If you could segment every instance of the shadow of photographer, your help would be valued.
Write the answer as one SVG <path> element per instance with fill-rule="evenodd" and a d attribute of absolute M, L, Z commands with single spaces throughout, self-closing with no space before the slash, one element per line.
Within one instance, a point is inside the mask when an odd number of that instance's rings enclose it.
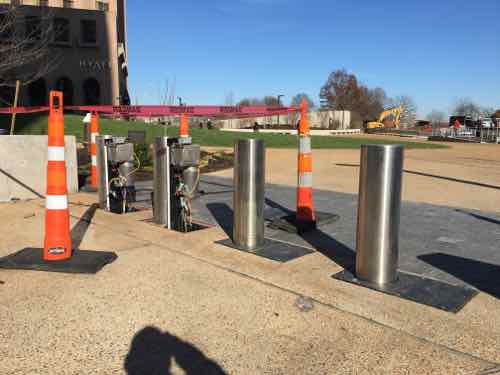
<path fill-rule="evenodd" d="M 126 357 L 124 365 L 127 375 L 154 375 L 158 374 L 167 375 L 172 374 L 172 363 L 174 359 L 180 368 L 184 371 L 186 375 L 226 375 L 226 372 L 214 361 L 208 358 L 196 347 L 167 332 L 163 332 L 155 327 L 148 326 L 139 331 L 133 338 L 129 352 Z"/>

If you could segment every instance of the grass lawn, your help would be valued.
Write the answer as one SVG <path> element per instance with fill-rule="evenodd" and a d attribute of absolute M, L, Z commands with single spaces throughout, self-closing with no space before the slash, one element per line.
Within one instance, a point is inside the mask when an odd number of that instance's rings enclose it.
<path fill-rule="evenodd" d="M 297 148 L 297 137 L 292 135 L 248 133 L 222 132 L 224 131 L 193 128 L 189 130 L 194 142 L 203 146 L 232 147 L 235 139 L 243 139 L 256 138 L 265 140 L 267 148 Z M 312 139 L 312 147 L 318 149 L 355 149 L 366 143 L 375 144 L 402 144 L 409 148 L 446 148 L 447 146 L 426 142 L 390 141 L 381 136 L 380 139 L 364 139 L 360 137 L 337 137 L 315 136 Z M 165 125 L 149 124 L 139 121 L 110 120 L 102 118 L 100 122 L 101 134 L 109 134 L 117 136 L 127 136 L 129 130 L 145 130 L 147 142 L 150 143 L 155 136 L 176 136 L 179 128 L 173 127 L 166 129 Z M 18 115 L 16 122 L 16 134 L 45 135 L 47 126 L 47 115 Z M 83 141 L 83 116 L 68 114 L 65 118 L 65 131 L 67 135 L 75 135 L 78 141 Z M 0 115 L 0 128 L 6 129 L 10 127 L 10 116 Z"/>

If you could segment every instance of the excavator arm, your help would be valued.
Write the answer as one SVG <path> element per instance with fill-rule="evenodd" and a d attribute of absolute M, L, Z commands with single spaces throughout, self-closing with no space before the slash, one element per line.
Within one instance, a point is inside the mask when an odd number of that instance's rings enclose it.
<path fill-rule="evenodd" d="M 369 129 L 381 128 L 385 127 L 384 122 L 389 116 L 394 116 L 394 125 L 397 126 L 400 124 L 401 115 L 404 110 L 404 108 L 400 106 L 395 108 L 389 109 L 382 112 L 379 117 L 378 121 L 372 122 L 368 122 L 367 127 Z"/>

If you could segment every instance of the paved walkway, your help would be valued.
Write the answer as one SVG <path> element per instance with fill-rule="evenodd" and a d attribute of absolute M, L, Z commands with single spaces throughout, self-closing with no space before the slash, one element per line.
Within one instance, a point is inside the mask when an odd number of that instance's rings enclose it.
<path fill-rule="evenodd" d="M 355 198 L 347 194 L 320 193 L 315 204 L 325 210 L 331 208 L 343 218 L 331 228 L 323 229 L 325 244 L 318 247 L 319 251 L 286 263 L 279 263 L 230 249 L 214 242 L 227 237 L 223 229 L 216 227 L 187 234 L 173 233 L 150 223 L 151 211 L 144 211 L 122 216 L 97 211 L 90 224 L 80 219 L 95 201 L 95 196 L 84 194 L 73 195 L 71 209 L 74 241 L 83 249 L 115 250 L 119 258 L 95 276 L 88 276 L 0 270 L 0 372 L 8 374 L 144 374 L 163 373 L 182 374 L 492 374 L 500 372 L 500 302 L 492 288 L 476 285 L 461 275 L 455 275 L 422 261 L 414 262 L 419 247 L 423 253 L 439 252 L 498 266 L 498 253 L 488 251 L 498 239 L 498 216 L 482 212 L 405 204 L 403 211 L 402 267 L 416 267 L 437 277 L 485 289 L 456 315 L 334 280 L 330 277 L 343 269 L 342 251 L 352 248 Z M 43 201 L 1 204 L 3 224 L 0 228 L 0 257 L 23 247 L 43 244 Z M 197 215 L 207 221 L 208 203 L 217 203 L 230 210 L 230 185 L 227 180 L 209 179 L 204 188 L 209 193 L 197 207 Z M 282 206 L 290 206 L 290 188 L 274 187 L 268 191 L 268 198 Z M 470 238 L 452 228 L 465 228 L 470 225 L 475 238 Z M 214 221 L 227 222 L 229 218 L 217 216 Z M 276 208 L 268 207 L 267 214 L 276 214 Z M 483 245 L 466 250 L 475 242 Z"/>

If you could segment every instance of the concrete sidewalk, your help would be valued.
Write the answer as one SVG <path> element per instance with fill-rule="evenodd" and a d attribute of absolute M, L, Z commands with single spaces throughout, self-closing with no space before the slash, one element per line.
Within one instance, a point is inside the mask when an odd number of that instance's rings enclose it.
<path fill-rule="evenodd" d="M 236 251 L 213 242 L 227 237 L 219 226 L 187 234 L 173 233 L 150 223 L 150 210 L 119 216 L 97 210 L 89 226 L 79 221 L 96 197 L 88 194 L 78 194 L 71 197 L 72 224 L 79 224 L 72 236 L 81 249 L 116 251 L 118 259 L 95 276 L 89 276 L 0 270 L 0 373 L 11 374 L 169 374 L 494 374 L 500 371 L 500 300 L 482 292 L 457 314 L 452 314 L 334 280 L 330 276 L 343 268 L 319 251 L 283 264 Z M 43 239 L 43 200 L 1 204 L 3 224 L 0 228 L 0 257 L 28 246 L 41 246 Z"/>

